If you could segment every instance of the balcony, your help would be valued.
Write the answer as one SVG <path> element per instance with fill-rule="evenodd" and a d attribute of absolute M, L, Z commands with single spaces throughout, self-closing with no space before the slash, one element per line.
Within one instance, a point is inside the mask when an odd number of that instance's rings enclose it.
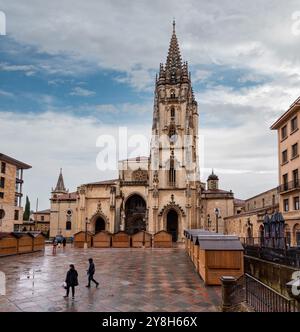
<path fill-rule="evenodd" d="M 282 193 L 295 190 L 300 189 L 300 181 L 298 180 L 294 180 L 289 182 L 288 182 L 281 185 L 277 188 L 278 192 L 278 193 Z"/>

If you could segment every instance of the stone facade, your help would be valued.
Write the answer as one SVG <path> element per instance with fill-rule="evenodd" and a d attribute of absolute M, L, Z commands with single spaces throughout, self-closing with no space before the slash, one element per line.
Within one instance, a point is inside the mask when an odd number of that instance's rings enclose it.
<path fill-rule="evenodd" d="M 242 238 L 246 238 L 251 237 L 257 238 L 261 237 L 264 228 L 263 223 L 265 215 L 268 214 L 270 215 L 279 209 L 279 196 L 277 191 L 277 187 L 272 189 L 267 191 L 246 200 L 245 201 L 245 211 L 239 213 L 225 218 L 225 228 L 224 233 L 229 234 L 236 235 Z"/>
<path fill-rule="evenodd" d="M 202 190 L 201 197 L 202 206 L 201 209 L 201 218 L 202 222 L 200 226 L 202 228 L 213 232 L 217 232 L 224 233 L 224 217 L 230 216 L 234 214 L 235 205 L 234 200 L 234 196 L 232 192 L 225 191 L 219 189 L 219 177 L 212 172 L 208 179 L 207 184 L 207 189 Z"/>
<path fill-rule="evenodd" d="M 50 209 L 48 209 L 46 210 L 34 212 L 32 218 L 35 224 L 35 231 L 37 231 L 41 232 L 46 235 L 50 232 Z"/>
<path fill-rule="evenodd" d="M 210 179 L 207 190 L 205 184 L 200 182 L 199 158 L 198 153 L 198 124 L 199 118 L 198 105 L 194 97 L 191 80 L 187 62 L 182 62 L 174 24 L 167 60 L 165 64 L 161 64 L 155 83 L 154 104 L 151 147 L 149 157 L 140 157 L 119 162 L 119 179 L 86 184 L 79 186 L 76 192 L 70 193 L 66 190 L 61 172 L 56 186 L 51 195 L 50 237 L 60 234 L 69 237 L 80 231 L 87 230 L 94 233 L 104 230 L 111 232 L 125 231 L 132 234 L 140 230 L 146 230 L 152 234 L 165 229 L 173 235 L 173 241 L 183 241 L 183 229 L 206 227 L 216 230 L 216 225 L 214 221 L 215 209 L 218 208 L 219 231 L 224 230 L 223 221 L 226 216 L 232 215 L 235 210 L 233 193 L 220 190 L 217 183 Z M 208 214 L 212 222 L 208 225 Z"/>
<path fill-rule="evenodd" d="M 23 217 L 23 210 L 21 206 L 22 193 L 23 179 L 23 170 L 27 169 L 32 167 L 14 159 L 10 157 L 0 153 L 0 232 L 12 232 L 14 229 L 14 224 L 22 223 Z"/>
<path fill-rule="evenodd" d="M 253 211 L 257 209 L 263 209 L 265 208 L 277 206 L 279 203 L 279 195 L 276 187 L 272 189 L 267 191 L 253 197 L 246 200 L 245 201 L 245 210 L 246 212 Z"/>

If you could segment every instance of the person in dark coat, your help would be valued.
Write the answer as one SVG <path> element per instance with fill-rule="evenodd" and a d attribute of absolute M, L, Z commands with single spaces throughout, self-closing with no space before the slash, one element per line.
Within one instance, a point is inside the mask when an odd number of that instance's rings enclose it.
<path fill-rule="evenodd" d="M 94 279 L 95 269 L 95 265 L 92 258 L 90 258 L 89 261 L 89 269 L 87 270 L 88 278 L 88 285 L 86 287 L 90 288 L 91 286 L 91 281 L 93 281 L 96 285 L 97 288 L 99 285 L 99 283 Z"/>
<path fill-rule="evenodd" d="M 52 252 L 54 256 L 56 254 L 57 242 L 56 238 L 54 238 L 53 241 L 53 252 Z"/>
<path fill-rule="evenodd" d="M 69 295 L 69 291 L 71 287 L 72 290 L 72 297 L 74 300 L 75 294 L 75 287 L 78 286 L 78 274 L 76 270 L 75 271 L 75 266 L 72 264 L 71 263 L 69 271 L 67 273 L 65 283 L 66 281 L 66 288 L 67 292 L 65 296 L 63 297 L 67 298 Z"/>
<path fill-rule="evenodd" d="M 67 242 L 65 237 L 64 237 L 62 243 L 63 243 L 63 247 L 65 250 L 66 244 Z"/>

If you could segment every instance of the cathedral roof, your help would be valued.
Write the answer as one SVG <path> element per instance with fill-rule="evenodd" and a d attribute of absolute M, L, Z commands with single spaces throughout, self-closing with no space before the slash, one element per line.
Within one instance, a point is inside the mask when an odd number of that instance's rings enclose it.
<path fill-rule="evenodd" d="M 201 192 L 204 194 L 229 194 L 233 195 L 234 194 L 230 191 L 227 191 L 219 189 L 216 189 L 212 190 L 205 190 Z"/>
<path fill-rule="evenodd" d="M 101 181 L 90 183 L 84 184 L 87 185 L 110 185 L 115 184 L 120 180 L 118 179 L 114 179 L 110 180 L 107 180 Z"/>
<path fill-rule="evenodd" d="M 77 198 L 77 192 L 73 192 L 71 193 L 67 193 L 55 195 L 51 198 L 51 200 L 56 201 L 67 201 L 71 200 L 69 201 L 76 200 Z"/>

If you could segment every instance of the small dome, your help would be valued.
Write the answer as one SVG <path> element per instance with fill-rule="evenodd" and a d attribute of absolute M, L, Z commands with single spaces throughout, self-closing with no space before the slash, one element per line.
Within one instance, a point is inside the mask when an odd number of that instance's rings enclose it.
<path fill-rule="evenodd" d="M 219 180 L 218 176 L 214 174 L 214 171 L 212 171 L 212 174 L 208 177 L 208 181 L 211 180 Z"/>

